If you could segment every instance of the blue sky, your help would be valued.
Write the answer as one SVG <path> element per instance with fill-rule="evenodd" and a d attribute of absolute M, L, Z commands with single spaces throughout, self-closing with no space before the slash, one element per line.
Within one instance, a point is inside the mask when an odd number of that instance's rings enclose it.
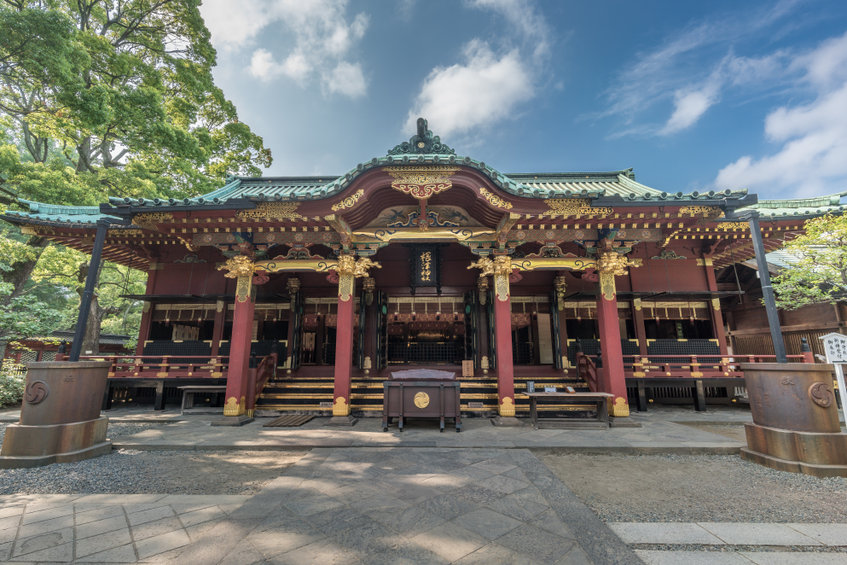
<path fill-rule="evenodd" d="M 722 1 L 654 0 L 370 0 L 205 0 L 201 10 L 218 51 L 217 82 L 237 106 L 241 119 L 263 137 L 275 160 L 267 175 L 340 175 L 361 162 L 382 154 L 414 133 L 414 119 L 421 114 L 429 120 L 430 129 L 459 153 L 477 158 L 504 172 L 605 171 L 633 167 L 640 182 L 670 192 L 744 187 L 764 198 L 803 197 L 847 191 L 847 0 Z"/>

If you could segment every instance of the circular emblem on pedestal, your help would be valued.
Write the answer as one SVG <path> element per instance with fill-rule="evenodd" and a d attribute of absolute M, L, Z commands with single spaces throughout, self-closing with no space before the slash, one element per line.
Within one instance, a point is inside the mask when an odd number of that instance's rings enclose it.
<path fill-rule="evenodd" d="M 46 382 L 39 380 L 30 383 L 26 386 L 25 393 L 25 399 L 27 403 L 34 405 L 38 404 L 44 400 L 49 394 L 49 388 Z"/>
<path fill-rule="evenodd" d="M 815 404 L 823 408 L 827 408 L 832 405 L 834 398 L 834 393 L 824 382 L 815 382 L 808 388 L 808 396 Z"/>
<path fill-rule="evenodd" d="M 414 403 L 418 408 L 422 409 L 427 407 L 430 403 L 430 398 L 428 394 L 424 392 L 417 392 L 414 397 Z"/>

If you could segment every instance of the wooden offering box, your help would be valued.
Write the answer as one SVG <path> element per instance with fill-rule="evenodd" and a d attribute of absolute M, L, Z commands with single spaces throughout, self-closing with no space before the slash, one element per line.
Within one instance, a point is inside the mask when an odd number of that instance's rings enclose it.
<path fill-rule="evenodd" d="M 402 432 L 406 418 L 420 418 L 439 419 L 441 433 L 445 427 L 445 418 L 454 418 L 456 432 L 461 432 L 460 395 L 460 385 L 454 372 L 433 370 L 417 369 L 392 372 L 392 379 L 384 382 L 383 421 L 383 430 L 387 431 L 393 417 L 398 419 L 398 428 Z"/>

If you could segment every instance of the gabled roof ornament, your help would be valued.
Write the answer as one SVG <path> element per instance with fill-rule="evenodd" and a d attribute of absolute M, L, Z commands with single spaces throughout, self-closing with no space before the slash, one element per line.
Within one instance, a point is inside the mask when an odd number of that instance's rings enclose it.
<path fill-rule="evenodd" d="M 417 121 L 417 134 L 411 137 L 409 141 L 401 143 L 388 151 L 388 155 L 417 154 L 432 154 L 455 155 L 455 151 L 445 144 L 441 143 L 439 136 L 434 136 L 432 132 L 428 129 L 427 120 L 421 117 Z"/>

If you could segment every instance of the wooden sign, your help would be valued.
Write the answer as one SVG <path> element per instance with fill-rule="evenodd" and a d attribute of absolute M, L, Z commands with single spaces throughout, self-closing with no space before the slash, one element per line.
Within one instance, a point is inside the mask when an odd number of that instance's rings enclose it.
<path fill-rule="evenodd" d="M 843 364 L 847 363 L 847 336 L 837 333 L 831 333 L 819 338 L 823 341 L 827 364 L 828 363 L 834 364 L 839 395 L 841 400 L 842 410 L 847 411 L 847 388 L 844 375 Z"/>
<path fill-rule="evenodd" d="M 462 377 L 473 377 L 475 373 L 474 372 L 474 364 L 473 360 L 462 360 Z"/>

